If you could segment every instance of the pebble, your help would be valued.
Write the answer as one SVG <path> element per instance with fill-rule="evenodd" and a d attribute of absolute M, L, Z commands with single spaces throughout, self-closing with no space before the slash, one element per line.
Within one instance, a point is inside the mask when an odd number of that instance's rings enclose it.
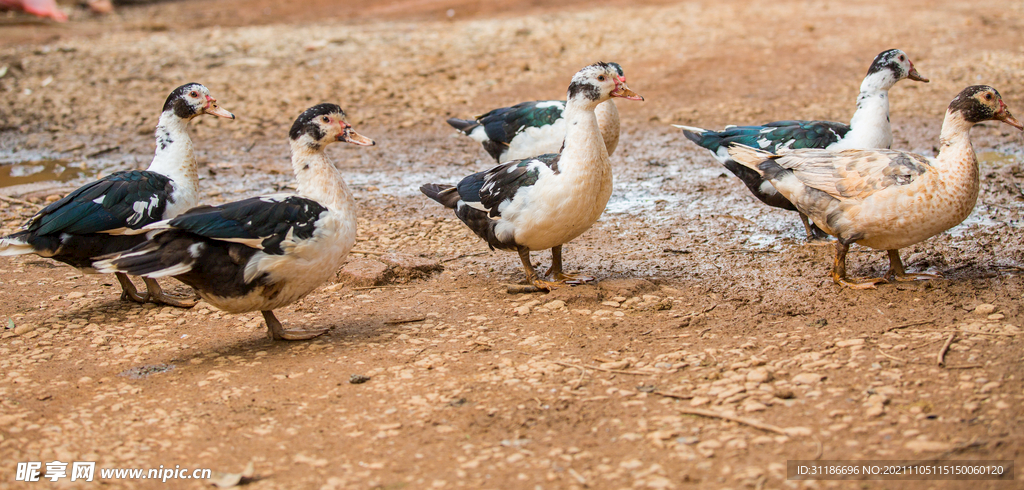
<path fill-rule="evenodd" d="M 352 374 L 349 380 L 350 384 L 360 384 L 365 383 L 372 378 L 369 376 L 358 374 Z"/>
<path fill-rule="evenodd" d="M 700 397 L 695 397 L 690 400 L 690 405 L 695 407 L 698 406 L 706 404 L 710 402 L 710 398 L 706 397 L 698 396 Z"/>
<path fill-rule="evenodd" d="M 984 303 L 979 305 L 974 309 L 974 313 L 981 315 L 989 315 L 993 313 L 997 310 L 997 306 L 990 304 Z"/>
<path fill-rule="evenodd" d="M 554 300 L 543 305 L 543 307 L 552 310 L 557 310 L 561 309 L 565 307 L 565 302 L 561 300 Z"/>
<path fill-rule="evenodd" d="M 951 450 L 953 448 L 953 444 L 936 441 L 918 440 L 913 440 L 904 444 L 904 447 L 915 452 L 943 452 Z"/>
<path fill-rule="evenodd" d="M 980 393 L 987 393 L 991 391 L 1000 387 L 1001 383 L 997 381 L 993 381 L 984 384 L 979 390 Z"/>
<path fill-rule="evenodd" d="M 24 324 L 16 327 L 13 331 L 15 335 L 23 335 L 30 332 L 34 331 L 37 326 L 29 324 Z"/>
<path fill-rule="evenodd" d="M 788 427 L 783 429 L 787 436 L 793 437 L 797 437 L 810 436 L 813 432 L 810 428 L 806 427 L 797 426 L 795 427 Z"/>
<path fill-rule="evenodd" d="M 806 372 L 793 376 L 791 381 L 796 384 L 804 384 L 806 385 L 815 384 L 821 381 L 825 376 L 815 373 Z"/>
<path fill-rule="evenodd" d="M 772 374 L 765 368 L 761 367 L 752 370 L 747 373 L 745 379 L 749 382 L 760 383 L 770 382 L 773 378 Z"/>
<path fill-rule="evenodd" d="M 855 339 L 851 339 L 837 342 L 835 347 L 846 347 L 858 345 L 863 345 L 866 340 L 859 338 Z"/>
<path fill-rule="evenodd" d="M 742 407 L 743 411 L 748 412 L 756 412 L 766 410 L 768 407 L 762 403 L 752 400 L 748 400 Z"/>
<path fill-rule="evenodd" d="M 884 414 L 884 406 L 880 404 L 873 404 L 869 406 L 865 412 L 865 415 L 869 418 L 873 418 L 878 417 Z"/>

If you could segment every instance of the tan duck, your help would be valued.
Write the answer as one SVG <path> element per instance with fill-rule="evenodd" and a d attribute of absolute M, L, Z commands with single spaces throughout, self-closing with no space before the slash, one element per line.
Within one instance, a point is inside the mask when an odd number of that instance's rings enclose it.
<path fill-rule="evenodd" d="M 920 242 L 959 224 L 971 213 L 978 197 L 980 184 L 978 163 L 969 136 L 971 127 L 982 121 L 999 120 L 1024 131 L 1024 125 L 1011 115 L 997 90 L 984 84 L 965 88 L 949 105 L 942 125 L 939 155 L 933 158 L 896 150 L 841 150 L 804 149 L 775 154 L 740 145 L 732 145 L 728 151 L 737 162 L 760 173 L 803 213 L 825 232 L 836 237 L 836 256 L 831 278 L 837 283 L 858 289 L 873 288 L 875 284 L 892 280 L 912 280 L 938 277 L 930 274 L 907 274 L 903 268 L 898 249 Z M 882 277 L 861 280 L 846 278 L 845 258 L 851 243 L 888 251 L 891 269 Z"/>

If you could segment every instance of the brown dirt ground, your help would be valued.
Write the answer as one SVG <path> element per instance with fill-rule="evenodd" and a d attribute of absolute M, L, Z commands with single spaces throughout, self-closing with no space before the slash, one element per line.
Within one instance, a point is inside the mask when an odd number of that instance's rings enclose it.
<path fill-rule="evenodd" d="M 329 334 L 310 342 L 269 342 L 259 314 L 226 315 L 202 304 L 188 311 L 119 302 L 116 282 L 32 256 L 0 259 L 0 318 L 18 328 L 0 337 L 0 486 L 11 489 L 17 461 L 98 461 L 101 468 L 199 467 L 238 473 L 251 461 L 258 479 L 250 488 L 819 488 L 1011 488 L 1000 482 L 795 482 L 784 479 L 787 459 L 1016 459 L 1022 451 L 1022 214 L 1021 137 L 1006 125 L 982 124 L 972 134 L 983 157 L 981 195 L 975 214 L 953 230 L 902 251 L 909 269 L 941 272 L 945 279 L 855 291 L 837 288 L 827 278 L 832 248 L 805 245 L 795 217 L 760 205 L 706 153 L 695 150 L 668 122 L 708 126 L 789 118 L 849 119 L 866 65 L 883 48 L 902 47 L 932 83 L 901 82 L 891 93 L 896 146 L 933 155 L 944 106 L 966 84 L 987 83 L 999 88 L 1012 111 L 1024 112 L 1024 8 L 1020 2 L 770 2 L 599 2 L 481 1 L 287 2 L 225 0 L 169 2 L 123 8 L 106 19 L 73 10 L 71 23 L 58 26 L 8 14 L 0 26 L 0 164 L 59 158 L 84 175 L 68 183 L 46 182 L 0 189 L 1 194 L 40 203 L 107 171 L 148 164 L 156 112 L 170 88 L 201 80 L 239 120 L 200 120 L 193 131 L 209 202 L 218 203 L 286 187 L 290 180 L 284 136 L 294 116 L 317 101 L 338 101 L 378 147 L 329 149 L 356 193 L 361 210 L 357 261 L 392 251 L 443 265 L 444 271 L 418 280 L 399 274 L 380 288 L 360 289 L 342 281 L 326 285 L 277 315 L 288 323 L 331 326 Z M 415 191 L 423 181 L 451 182 L 490 163 L 478 145 L 449 131 L 442 121 L 527 99 L 560 97 L 575 70 L 598 59 L 620 62 L 645 103 L 619 102 L 624 130 L 614 161 L 617 191 L 595 228 L 566 247 L 567 267 L 599 276 L 600 283 L 543 294 L 508 294 L 504 285 L 523 280 L 516 256 L 488 251 L 454 217 Z M 787 430 L 782 434 L 684 412 L 694 407 L 752 418 Z M 850 268 L 860 275 L 883 273 L 884 253 L 856 248 Z M 36 207 L 0 201 L 5 234 L 23 222 Z M 113 487 L 158 487 L 152 480 L 110 481 Z M 205 488 L 204 482 L 178 480 L 170 488 Z M 935 356 L 954 332 L 943 368 Z M 348 383 L 354 373 L 371 377 L 365 384 Z"/>

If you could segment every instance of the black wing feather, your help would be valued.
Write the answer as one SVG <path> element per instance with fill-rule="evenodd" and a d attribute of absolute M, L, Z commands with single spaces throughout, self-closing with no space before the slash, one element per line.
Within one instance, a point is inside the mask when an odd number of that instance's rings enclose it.
<path fill-rule="evenodd" d="M 37 235 L 44 235 L 64 233 L 75 235 L 95 233 L 121 228 L 137 229 L 161 219 L 168 203 L 173 201 L 171 179 L 164 175 L 148 171 L 135 170 L 118 172 L 83 186 L 43 209 L 27 222 L 22 229 Z"/>
<path fill-rule="evenodd" d="M 315 201 L 297 196 L 280 197 L 262 196 L 233 202 L 218 206 L 203 206 L 195 208 L 169 221 L 171 227 L 208 238 L 225 240 L 238 239 L 261 239 L 263 252 L 279 255 L 285 253 L 280 244 L 287 238 L 289 230 L 296 239 L 310 239 L 315 231 L 316 223 L 327 208 Z"/>

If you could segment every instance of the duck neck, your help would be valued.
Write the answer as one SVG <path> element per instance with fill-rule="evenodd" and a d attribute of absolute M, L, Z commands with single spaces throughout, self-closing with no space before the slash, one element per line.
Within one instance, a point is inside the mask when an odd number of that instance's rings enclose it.
<path fill-rule="evenodd" d="M 597 105 L 595 112 L 604 142 L 609 156 L 614 152 L 619 141 L 620 126 L 619 115 L 614 100 L 609 100 Z"/>
<path fill-rule="evenodd" d="M 154 159 L 147 170 L 168 176 L 179 186 L 185 186 L 196 187 L 198 180 L 198 173 L 193 144 L 188 134 L 188 127 L 190 120 L 178 117 L 171 111 L 167 111 L 161 114 L 156 130 L 156 147 Z"/>
<path fill-rule="evenodd" d="M 892 143 L 888 93 L 896 81 L 891 72 L 883 70 L 869 75 L 863 80 L 857 102 L 857 110 L 850 121 L 850 131 L 845 139 L 855 141 L 860 148 L 890 148 Z"/>
<path fill-rule="evenodd" d="M 598 102 L 583 98 L 568 100 L 564 114 L 567 124 L 567 131 L 559 163 L 559 171 L 563 173 L 579 172 L 592 170 L 592 164 L 584 165 L 584 162 L 599 161 L 608 166 L 608 153 L 600 130 L 595 112 Z"/>
<path fill-rule="evenodd" d="M 297 194 L 316 201 L 335 212 L 339 212 L 346 216 L 352 214 L 353 196 L 343 179 L 340 171 L 332 164 L 324 151 L 323 147 L 312 147 L 292 141 L 292 164 L 297 183 Z"/>
<path fill-rule="evenodd" d="M 937 159 L 945 164 L 952 162 L 972 167 L 977 174 L 977 165 L 976 156 L 970 138 L 970 130 L 974 124 L 964 119 L 960 112 L 947 111 L 942 126 L 940 137 L 940 147 Z"/>

